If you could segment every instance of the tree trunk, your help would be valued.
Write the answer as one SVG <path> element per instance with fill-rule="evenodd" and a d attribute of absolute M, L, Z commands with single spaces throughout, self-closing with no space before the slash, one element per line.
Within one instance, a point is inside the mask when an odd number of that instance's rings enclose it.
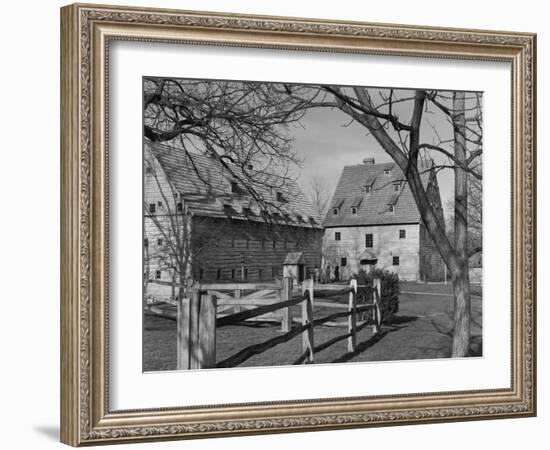
<path fill-rule="evenodd" d="M 470 346 L 470 287 L 468 269 L 467 267 L 453 280 L 454 302 L 454 328 L 452 350 L 452 357 L 464 357 L 469 356 Z"/>
<path fill-rule="evenodd" d="M 466 171 L 456 167 L 455 172 L 455 215 L 454 219 L 455 235 L 455 250 L 458 261 L 458 270 L 453 271 L 454 307 L 454 327 L 452 353 L 452 357 L 465 357 L 469 355 L 470 333 L 470 291 L 468 257 L 468 180 Z M 453 96 L 453 112 L 454 146 L 455 157 L 459 163 L 466 163 L 465 96 L 465 92 L 455 92 Z"/>

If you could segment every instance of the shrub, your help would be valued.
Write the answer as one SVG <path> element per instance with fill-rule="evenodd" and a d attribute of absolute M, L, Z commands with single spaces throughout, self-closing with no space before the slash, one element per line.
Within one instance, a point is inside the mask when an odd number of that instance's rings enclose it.
<path fill-rule="evenodd" d="M 373 286 L 373 278 L 381 278 L 381 283 L 380 310 L 382 323 L 387 323 L 393 315 L 397 313 L 399 309 L 399 293 L 400 295 L 399 279 L 397 274 L 386 270 L 376 268 L 369 273 L 362 269 L 352 278 L 356 278 L 359 285 L 368 285 Z"/>

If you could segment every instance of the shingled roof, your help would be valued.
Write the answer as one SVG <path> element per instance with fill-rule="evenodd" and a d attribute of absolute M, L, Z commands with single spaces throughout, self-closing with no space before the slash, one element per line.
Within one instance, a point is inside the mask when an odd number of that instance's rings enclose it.
<path fill-rule="evenodd" d="M 296 182 L 273 174 L 256 172 L 253 179 L 261 181 L 254 187 L 262 198 L 268 200 L 269 206 L 262 205 L 255 200 L 240 180 L 246 179 L 241 168 L 231 163 L 227 168 L 217 159 L 205 155 L 185 153 L 181 150 L 167 145 L 145 141 L 145 152 L 153 156 L 163 170 L 175 190 L 183 198 L 193 215 L 201 216 L 236 219 L 275 223 L 306 228 L 321 228 L 321 220 L 298 186 Z M 277 186 L 276 193 L 264 185 Z M 267 182 L 262 186 L 262 179 Z"/>
<path fill-rule="evenodd" d="M 345 166 L 343 170 L 332 200 L 331 205 L 339 205 L 337 216 L 333 212 L 333 207 L 330 208 L 323 223 L 324 227 L 394 224 L 419 223 L 420 215 L 410 189 L 400 168 L 394 163 L 383 163 L 381 164 L 364 164 Z M 426 187 L 429 180 L 430 172 L 426 172 L 421 175 L 423 183 Z M 356 207 L 358 212 L 354 215 L 351 214 L 352 207 Z M 389 205 L 393 206 L 394 212 L 389 212 Z M 370 186 L 370 192 L 366 192 L 366 186 Z"/>

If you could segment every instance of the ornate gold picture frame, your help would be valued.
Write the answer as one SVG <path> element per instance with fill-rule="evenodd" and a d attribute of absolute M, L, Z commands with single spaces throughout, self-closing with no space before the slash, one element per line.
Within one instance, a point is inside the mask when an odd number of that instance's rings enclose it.
<path fill-rule="evenodd" d="M 440 28 L 290 18 L 76 4 L 61 8 L 61 410 L 61 441 L 74 446 L 158 440 L 320 430 L 375 426 L 532 416 L 536 414 L 536 156 L 536 35 L 528 33 Z M 109 47 L 116 41 L 134 41 L 170 45 L 181 44 L 262 49 L 272 49 L 468 61 L 472 64 L 485 61 L 506 62 L 511 66 L 511 122 L 499 124 L 504 129 L 511 129 L 511 213 L 510 386 L 505 388 L 362 396 L 267 401 L 261 398 L 254 403 L 238 401 L 233 403 L 115 410 L 110 406 L 109 361 L 109 185 Z M 490 296 L 490 286 L 485 286 L 485 295 Z"/>

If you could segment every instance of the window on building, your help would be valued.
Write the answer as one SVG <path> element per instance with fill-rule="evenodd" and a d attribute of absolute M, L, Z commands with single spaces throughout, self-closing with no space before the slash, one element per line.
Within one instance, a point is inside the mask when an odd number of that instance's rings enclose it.
<path fill-rule="evenodd" d="M 260 269 L 259 268 L 258 273 L 259 280 L 262 280 L 263 278 L 263 271 L 264 270 Z"/>
<path fill-rule="evenodd" d="M 340 266 L 342 267 L 346 267 L 347 265 L 347 259 L 346 257 L 342 257 L 341 259 L 341 263 Z"/>
<path fill-rule="evenodd" d="M 335 207 L 337 208 L 333 208 L 333 215 L 338 215 L 339 211 L 339 208 Z"/>
<path fill-rule="evenodd" d="M 368 185 L 366 186 L 365 187 L 365 193 L 370 193 L 372 190 L 372 186 Z"/>
<path fill-rule="evenodd" d="M 393 259 L 392 264 L 395 266 L 399 266 L 400 262 L 400 257 L 398 256 L 393 256 Z"/>
<path fill-rule="evenodd" d="M 276 242 L 274 239 L 272 242 L 272 248 L 275 249 L 276 249 Z"/>
<path fill-rule="evenodd" d="M 238 190 L 238 183 L 234 181 L 232 181 L 231 184 L 231 191 L 232 193 L 236 193 Z"/>
<path fill-rule="evenodd" d="M 155 279 L 159 280 L 161 279 L 161 275 L 162 275 L 160 270 L 157 270 L 155 274 Z"/>
<path fill-rule="evenodd" d="M 373 234 L 366 234 L 365 237 L 365 247 L 368 248 L 372 248 L 373 246 Z"/>
<path fill-rule="evenodd" d="M 216 273 L 216 277 L 219 281 L 221 278 L 221 269 L 217 269 Z"/>
<path fill-rule="evenodd" d="M 399 191 L 400 187 L 400 183 L 395 183 L 394 186 L 394 191 Z"/>
<path fill-rule="evenodd" d="M 341 239 L 341 232 L 335 232 L 335 239 L 336 241 L 340 241 Z"/>
<path fill-rule="evenodd" d="M 234 279 L 235 279 L 235 269 L 231 269 L 231 278 Z"/>
<path fill-rule="evenodd" d="M 391 171 L 390 169 L 385 169 L 384 171 L 384 175 L 390 175 Z"/>
<path fill-rule="evenodd" d="M 394 213 L 395 211 L 394 205 L 388 205 L 388 212 L 390 213 Z"/>
<path fill-rule="evenodd" d="M 158 246 L 162 246 L 163 244 L 163 240 L 164 239 L 161 238 L 157 239 L 157 244 Z"/>
<path fill-rule="evenodd" d="M 399 232 L 399 238 L 402 239 L 406 238 L 406 230 L 402 229 L 400 229 Z"/>
<path fill-rule="evenodd" d="M 183 204 L 182 202 L 178 202 L 176 206 L 177 210 L 177 212 L 183 212 Z"/>
<path fill-rule="evenodd" d="M 248 279 L 248 268 L 245 268 L 244 271 L 244 279 Z"/>
<path fill-rule="evenodd" d="M 276 278 L 277 274 L 277 269 L 276 267 L 272 267 L 272 271 L 271 269 L 272 274 L 272 278 Z"/>
<path fill-rule="evenodd" d="M 357 214 L 357 207 L 351 207 L 351 214 L 352 216 L 356 216 Z"/>
<path fill-rule="evenodd" d="M 145 238 L 144 241 L 144 247 L 145 247 L 147 248 L 149 244 L 148 238 Z"/>
<path fill-rule="evenodd" d="M 201 268 L 199 270 L 199 278 L 201 281 L 204 277 L 204 270 L 205 269 Z"/>
<path fill-rule="evenodd" d="M 163 204 L 162 201 L 159 200 L 157 203 L 157 205 L 160 209 L 161 208 Z"/>
<path fill-rule="evenodd" d="M 148 207 L 149 211 L 149 212 L 151 215 L 156 213 L 156 204 L 154 203 L 150 203 Z"/>
<path fill-rule="evenodd" d="M 278 191 L 280 192 L 276 192 L 276 201 L 279 202 L 283 202 L 284 200 L 284 198 L 282 192 Z"/>

